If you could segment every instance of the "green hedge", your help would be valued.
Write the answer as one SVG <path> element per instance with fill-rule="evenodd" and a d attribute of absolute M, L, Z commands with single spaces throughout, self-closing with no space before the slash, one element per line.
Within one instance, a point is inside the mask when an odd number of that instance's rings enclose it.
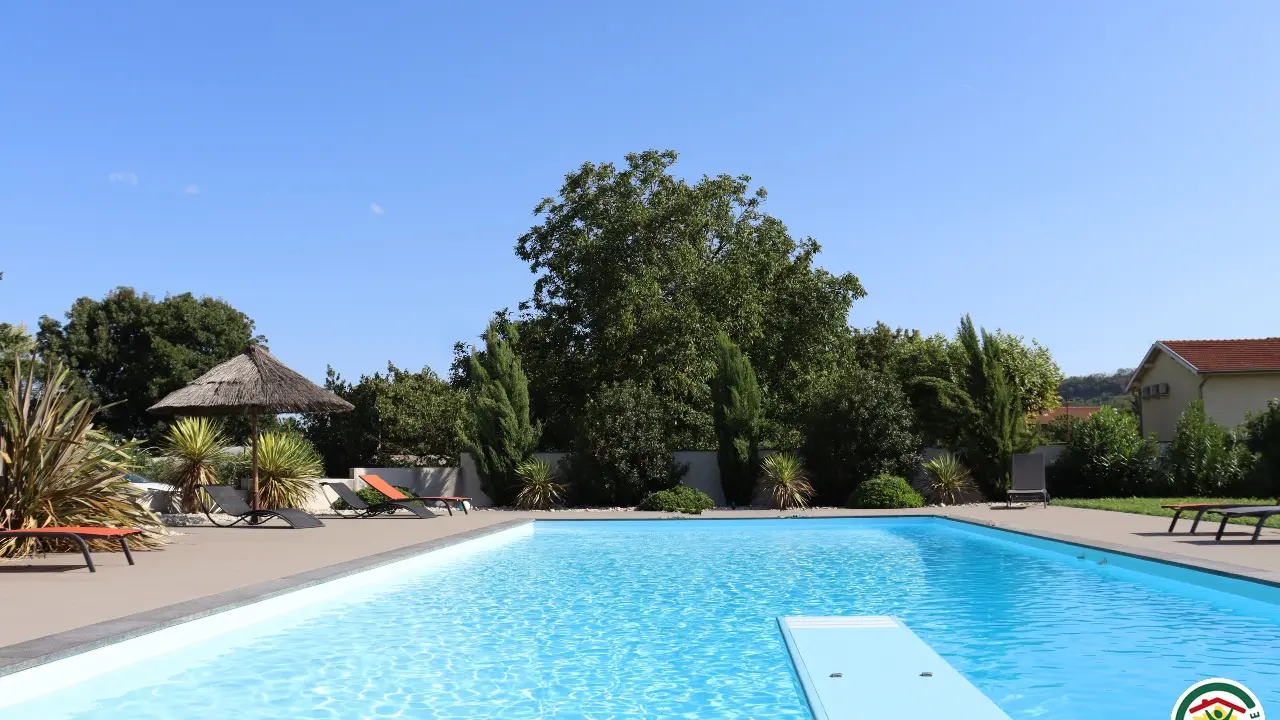
<path fill-rule="evenodd" d="M 638 510 L 687 513 L 688 514 L 699 514 L 703 511 L 713 509 L 715 505 L 714 501 L 705 493 L 699 490 L 684 486 L 679 486 L 674 488 L 652 493 L 643 499 L 637 507 Z"/>
<path fill-rule="evenodd" d="M 847 507 L 861 509 L 897 509 L 918 508 L 924 506 L 924 498 L 901 477 L 883 474 L 862 482 L 853 492 L 846 503 Z"/>

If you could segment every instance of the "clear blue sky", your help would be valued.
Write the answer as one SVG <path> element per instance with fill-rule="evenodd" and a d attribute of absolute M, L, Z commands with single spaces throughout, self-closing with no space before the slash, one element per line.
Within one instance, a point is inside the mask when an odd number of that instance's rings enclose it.
<path fill-rule="evenodd" d="M 823 245 L 821 265 L 858 274 L 870 293 L 851 312 L 852 325 L 886 323 L 951 333 L 961 313 L 1047 344 L 1068 374 L 1134 365 L 1153 339 L 1280 336 L 1280 5 L 1274 1 L 1009 2 L 646 3 L 332 3 L 6 2 L 0 10 L 0 320 L 34 323 L 42 313 L 60 317 L 75 299 L 126 284 L 159 296 L 183 291 L 220 296 L 253 317 L 279 358 L 316 379 L 328 362 L 349 377 L 393 363 L 446 371 L 452 342 L 477 336 L 492 311 L 529 297 L 533 277 L 511 251 L 535 204 L 583 161 L 620 161 L 626 151 L 665 147 L 681 152 L 680 174 L 748 173 L 771 192 L 767 210 Z"/>

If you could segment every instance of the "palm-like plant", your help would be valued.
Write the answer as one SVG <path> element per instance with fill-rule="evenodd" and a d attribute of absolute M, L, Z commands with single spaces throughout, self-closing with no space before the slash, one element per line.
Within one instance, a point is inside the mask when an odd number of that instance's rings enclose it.
<path fill-rule="evenodd" d="M 259 489 L 261 508 L 302 508 L 317 486 L 313 480 L 324 475 L 322 459 L 312 445 L 306 440 L 296 435 L 287 433 L 266 433 L 260 436 L 258 443 Z"/>
<path fill-rule="evenodd" d="M 516 471 L 518 491 L 515 497 L 517 508 L 533 510 L 543 510 L 548 509 L 562 502 L 566 489 L 565 485 L 557 481 L 554 471 L 547 462 L 536 460 L 528 460 L 518 465 Z"/>
<path fill-rule="evenodd" d="M 945 453 L 923 464 L 926 477 L 925 493 L 931 503 L 946 505 L 954 505 L 961 502 L 976 489 L 975 485 L 968 470 L 964 467 L 956 456 L 949 453 Z"/>
<path fill-rule="evenodd" d="M 227 439 L 223 432 L 221 423 L 205 417 L 183 417 L 170 426 L 162 443 L 162 451 L 168 459 L 167 470 L 162 477 L 157 479 L 174 487 L 179 495 L 181 512 L 191 513 L 200 511 L 198 492 L 199 485 L 220 483 L 219 468 L 225 466 L 231 457 L 227 450 Z"/>
<path fill-rule="evenodd" d="M 807 479 L 801 460 L 793 454 L 780 452 L 765 457 L 761 462 L 762 473 L 759 481 L 761 490 L 772 509 L 806 508 L 816 492 Z"/>
<path fill-rule="evenodd" d="M 73 399 L 68 372 L 60 365 L 48 368 L 43 379 L 37 382 L 32 369 L 23 377 L 20 359 L 16 361 L 8 383 L 0 390 L 0 458 L 6 469 L 0 480 L 0 520 L 12 528 L 37 528 L 51 526 L 129 527 L 145 531 L 134 546 L 154 547 L 165 532 L 160 520 L 138 502 L 138 495 L 123 475 L 132 469 L 131 443 L 117 445 L 92 426 L 96 411 L 86 400 Z M 22 557 L 38 551 L 38 541 L 31 539 L 0 540 L 0 557 Z M 94 550 L 116 550 L 119 546 L 112 542 L 93 541 Z"/>

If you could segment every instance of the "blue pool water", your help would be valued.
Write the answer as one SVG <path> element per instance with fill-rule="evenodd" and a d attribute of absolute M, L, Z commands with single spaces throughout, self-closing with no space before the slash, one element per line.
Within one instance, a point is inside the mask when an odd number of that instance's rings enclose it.
<path fill-rule="evenodd" d="M 1203 677 L 1229 677 L 1250 685 L 1267 709 L 1280 713 L 1280 591 L 1255 588 L 1252 598 L 1221 590 L 1233 584 L 1205 574 L 1160 568 L 1165 577 L 1131 570 L 1145 563 L 1117 558 L 1099 566 L 1100 553 L 1041 542 L 933 519 L 896 520 L 539 522 L 533 533 L 459 563 L 429 570 L 385 590 L 327 605 L 280 629 L 249 628 L 130 668 L 51 698 L 6 710 L 5 717 L 159 720 L 301 718 L 806 718 L 775 619 L 781 615 L 894 615 L 906 624 L 1014 719 L 1166 718 L 1182 690 Z M 1202 578 L 1207 586 L 1183 582 L 1176 577 Z"/>

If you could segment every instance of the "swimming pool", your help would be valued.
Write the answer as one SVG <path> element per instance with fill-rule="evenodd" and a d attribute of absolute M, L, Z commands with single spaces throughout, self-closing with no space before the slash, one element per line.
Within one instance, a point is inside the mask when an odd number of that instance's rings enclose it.
<path fill-rule="evenodd" d="M 933 518 L 898 519 L 603 521 L 545 522 L 468 557 L 441 560 L 265 621 L 186 646 L 4 711 L 5 718 L 179 720 L 199 718 L 805 718 L 806 706 L 797 691 L 775 619 L 782 615 L 896 615 L 1013 718 L 1166 717 L 1183 689 L 1204 677 L 1226 677 L 1248 683 L 1266 707 L 1280 707 L 1280 589 Z"/>

